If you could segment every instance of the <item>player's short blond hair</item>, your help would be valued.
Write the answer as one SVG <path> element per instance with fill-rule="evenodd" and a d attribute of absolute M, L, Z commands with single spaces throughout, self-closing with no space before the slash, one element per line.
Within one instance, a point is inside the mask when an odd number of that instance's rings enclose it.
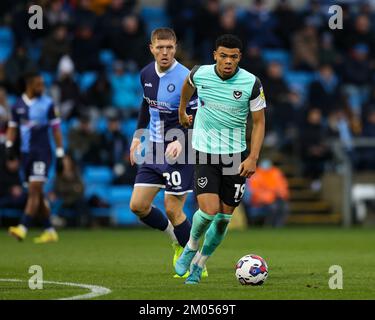
<path fill-rule="evenodd" d="M 177 38 L 175 33 L 173 29 L 164 27 L 165 28 L 158 28 L 153 30 L 151 34 L 151 43 L 155 41 L 156 40 L 172 40 L 176 42 L 177 42 Z"/>

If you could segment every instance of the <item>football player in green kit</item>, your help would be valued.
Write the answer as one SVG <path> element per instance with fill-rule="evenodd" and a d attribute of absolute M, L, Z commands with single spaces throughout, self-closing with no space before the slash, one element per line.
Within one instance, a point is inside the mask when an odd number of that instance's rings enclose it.
<path fill-rule="evenodd" d="M 192 116 L 187 116 L 186 107 L 195 90 L 197 90 L 199 102 L 193 129 L 192 146 L 196 151 L 195 178 L 195 187 L 199 208 L 194 214 L 192 227 L 189 240 L 175 266 L 176 273 L 183 276 L 190 268 L 190 274 L 184 283 L 189 284 L 196 284 L 200 282 L 203 268 L 207 260 L 223 240 L 233 213 L 240 202 L 245 190 L 246 178 L 250 178 L 255 171 L 265 132 L 265 119 L 264 110 L 266 104 L 262 86 L 260 80 L 254 75 L 238 66 L 241 58 L 242 43 L 239 38 L 233 35 L 222 35 L 217 39 L 214 54 L 215 64 L 209 65 L 195 66 L 185 81 L 182 90 L 179 109 L 179 121 L 185 127 L 189 127 L 192 123 Z M 252 126 L 250 151 L 247 151 L 246 138 L 246 129 L 249 112 L 252 118 Z M 199 240 L 205 235 L 203 246 L 199 252 Z"/>

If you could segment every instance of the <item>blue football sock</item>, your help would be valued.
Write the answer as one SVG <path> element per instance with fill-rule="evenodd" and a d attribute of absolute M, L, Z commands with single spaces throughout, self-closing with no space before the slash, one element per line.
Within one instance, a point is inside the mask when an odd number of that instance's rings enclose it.
<path fill-rule="evenodd" d="M 163 215 L 162 211 L 155 207 L 152 207 L 152 208 L 149 214 L 145 217 L 140 219 L 141 221 L 152 228 L 157 229 L 163 231 L 168 227 L 168 220 L 164 214 Z"/>
<path fill-rule="evenodd" d="M 186 218 L 185 221 L 180 224 L 176 226 L 174 226 L 174 233 L 179 243 L 182 247 L 185 247 L 189 239 L 191 227 L 191 225 L 190 221 Z"/>

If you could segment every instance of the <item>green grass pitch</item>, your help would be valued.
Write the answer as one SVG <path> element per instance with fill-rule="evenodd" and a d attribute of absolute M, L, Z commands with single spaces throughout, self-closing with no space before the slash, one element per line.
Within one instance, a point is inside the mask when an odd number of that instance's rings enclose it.
<path fill-rule="evenodd" d="M 375 299 L 375 256 L 374 252 L 375 234 L 373 229 L 358 229 L 289 227 L 282 229 L 251 229 L 245 232 L 230 231 L 222 244 L 208 262 L 209 277 L 205 279 L 197 286 L 188 286 L 183 284 L 183 280 L 173 278 L 172 262 L 172 249 L 166 235 L 157 231 L 142 229 L 127 229 L 84 231 L 80 230 L 68 230 L 60 231 L 60 241 L 54 244 L 40 245 L 33 244 L 32 237 L 37 235 L 37 230 L 31 231 L 25 242 L 19 243 L 7 235 L 5 229 L 0 229 L 0 279 L 21 279 L 25 282 L 0 282 L 0 299 L 59 299 L 89 293 L 89 289 L 52 284 L 45 284 L 43 290 L 30 290 L 27 281 L 31 275 L 27 272 L 31 265 L 40 265 L 43 269 L 44 280 L 95 285 L 109 288 L 112 292 L 96 299 L 282 299 Z M 234 277 L 234 265 L 241 256 L 254 252 L 266 259 L 269 267 L 269 276 L 263 287 L 241 286 Z M 331 265 L 340 265 L 343 269 L 343 289 L 331 290 L 327 284 L 331 275 L 328 271 Z"/>

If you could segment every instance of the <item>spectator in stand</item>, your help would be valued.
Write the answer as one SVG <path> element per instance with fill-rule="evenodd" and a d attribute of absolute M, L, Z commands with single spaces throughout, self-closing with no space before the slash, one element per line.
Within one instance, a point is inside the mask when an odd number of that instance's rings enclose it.
<path fill-rule="evenodd" d="M 195 58 L 199 60 L 202 64 L 207 63 L 211 63 L 212 57 L 212 53 L 214 49 L 213 45 L 219 33 L 218 27 L 220 23 L 220 16 L 221 4 L 220 0 L 207 0 L 202 2 L 201 6 L 196 13 L 195 17 L 194 30 L 194 48 L 195 52 L 194 54 Z"/>
<path fill-rule="evenodd" d="M 49 26 L 54 27 L 58 25 L 62 24 L 66 25 L 70 23 L 71 18 L 69 14 L 65 9 L 64 11 L 63 1 L 59 0 L 53 0 L 48 4 L 48 8 L 46 14 L 46 15 L 49 25 Z"/>
<path fill-rule="evenodd" d="M 100 31 L 103 35 L 103 46 L 107 47 L 110 45 L 107 40 L 115 33 L 121 32 L 122 27 L 122 23 L 124 16 L 134 13 L 135 11 L 136 0 L 126 0 L 128 1 L 120 0 L 110 0 L 110 4 L 107 8 L 105 12 L 99 19 Z"/>
<path fill-rule="evenodd" d="M 14 94 L 20 94 L 22 91 L 20 80 L 23 74 L 24 74 L 28 71 L 32 70 L 36 68 L 36 64 L 28 57 L 26 47 L 20 44 L 15 48 L 15 52 L 10 57 L 5 64 L 5 80 L 8 86 L 10 92 Z"/>
<path fill-rule="evenodd" d="M 195 16 L 199 10 L 200 5 L 199 1 L 193 0 L 181 0 L 177 1 L 173 0 L 166 0 L 166 10 L 169 17 L 171 21 L 172 27 L 176 34 L 177 38 L 181 44 L 181 45 L 186 47 L 187 55 L 193 50 L 191 41 L 192 39 L 195 21 Z"/>
<path fill-rule="evenodd" d="M 315 70 L 318 66 L 319 62 L 318 58 L 319 48 L 319 40 L 317 30 L 313 24 L 309 21 L 305 21 L 305 23 L 301 30 L 297 31 L 293 36 L 292 41 L 293 65 L 295 69 L 302 70 L 311 71 Z"/>
<path fill-rule="evenodd" d="M 85 101 L 86 105 L 90 106 L 94 106 L 99 109 L 102 110 L 107 107 L 111 105 L 111 85 L 108 79 L 106 74 L 104 72 L 100 72 L 97 78 L 94 83 L 87 91 L 85 95 Z"/>
<path fill-rule="evenodd" d="M 128 15 L 123 18 L 120 31 L 112 33 L 110 37 L 110 47 L 119 59 L 126 61 L 131 61 L 137 64 L 138 68 L 146 64 L 150 59 L 147 48 L 149 42 L 145 32 L 144 27 L 138 16 L 134 14 Z"/>
<path fill-rule="evenodd" d="M 248 40 L 258 45 L 262 48 L 280 48 L 282 44 L 276 33 L 277 23 L 274 13 L 269 10 L 265 5 L 265 0 L 254 0 L 245 17 L 246 28 L 248 33 Z"/>
<path fill-rule="evenodd" d="M 301 16 L 301 20 L 304 21 L 308 20 L 311 25 L 318 31 L 321 31 L 326 27 L 327 23 L 326 8 L 321 6 L 321 0 L 311 0 L 307 2 L 307 4 L 306 9 L 302 12 Z"/>
<path fill-rule="evenodd" d="M 96 71 L 100 70 L 101 66 L 99 60 L 100 39 L 94 34 L 93 26 L 88 24 L 80 24 L 76 30 L 76 34 L 73 40 L 72 45 L 72 58 L 74 62 L 76 68 L 78 72 L 91 71 Z"/>
<path fill-rule="evenodd" d="M 266 93 L 267 91 L 267 100 L 269 119 L 270 120 L 268 125 L 271 131 L 275 132 L 278 139 L 278 147 L 282 149 L 289 144 L 287 133 L 287 129 L 294 123 L 294 110 L 290 102 L 290 93 L 287 85 L 283 78 L 283 70 L 281 65 L 277 62 L 271 62 L 267 68 L 266 76 L 262 80 L 263 86 Z"/>
<path fill-rule="evenodd" d="M 247 44 L 247 37 L 246 32 L 244 26 L 241 21 L 238 20 L 237 17 L 236 7 L 233 5 L 227 5 L 227 6 L 223 8 L 223 11 L 220 17 L 219 33 L 222 34 L 234 34 L 238 36 L 246 47 Z"/>
<path fill-rule="evenodd" d="M 371 30 L 371 26 L 369 18 L 367 15 L 361 14 L 356 17 L 354 23 L 354 27 L 342 38 L 343 42 L 339 44 L 344 49 L 344 53 L 349 53 L 352 48 L 359 44 L 367 44 L 369 53 L 373 60 L 375 56 L 375 33 Z"/>
<path fill-rule="evenodd" d="M 267 159 L 261 160 L 255 173 L 250 179 L 247 179 L 248 188 L 250 189 L 250 202 L 246 207 L 249 224 L 254 224 L 269 225 L 275 227 L 281 227 L 285 224 L 289 211 L 287 202 L 289 198 L 288 182 L 281 170 L 274 166 L 271 160 Z"/>
<path fill-rule="evenodd" d="M 64 171 L 61 175 L 57 175 L 54 181 L 53 192 L 50 192 L 48 196 L 50 201 L 57 203 L 57 211 L 69 209 L 74 214 L 68 218 L 68 226 L 90 226 L 90 213 L 88 204 L 84 196 L 84 185 L 77 166 L 72 157 L 69 154 L 64 157 Z"/>
<path fill-rule="evenodd" d="M 68 138 L 69 143 L 68 150 L 72 155 L 73 159 L 77 162 L 79 166 L 88 165 L 88 164 L 95 165 L 100 164 L 101 161 L 99 152 L 100 148 L 100 136 L 93 131 L 91 124 L 90 117 L 86 114 L 80 114 L 78 127 L 73 128 L 69 131 Z"/>
<path fill-rule="evenodd" d="M 112 105 L 123 110 L 125 118 L 136 116 L 138 112 L 140 103 L 138 98 L 142 96 L 139 93 L 139 80 L 136 80 L 130 73 L 125 71 L 125 64 L 121 61 L 115 61 L 113 67 L 114 71 L 110 76 L 110 80 L 112 92 Z"/>
<path fill-rule="evenodd" d="M 363 148 L 357 149 L 357 152 L 360 156 L 358 169 L 367 170 L 375 170 L 375 147 L 367 147 Z M 375 108 L 368 110 L 367 115 L 363 124 L 363 130 L 361 136 L 365 138 L 370 138 L 375 139 Z"/>
<path fill-rule="evenodd" d="M 78 110 L 82 103 L 82 97 L 78 86 L 74 78 L 74 66 L 73 62 L 69 56 L 63 56 L 60 61 L 58 65 L 58 76 L 57 80 L 52 87 L 51 91 L 55 102 L 59 107 L 62 119 L 68 120 L 77 116 L 79 112 Z"/>
<path fill-rule="evenodd" d="M 255 44 L 249 44 L 247 48 L 243 53 L 243 56 L 240 63 L 242 68 L 256 75 L 261 79 L 263 79 L 265 75 L 266 68 L 266 64 L 262 56 L 260 47 Z"/>
<path fill-rule="evenodd" d="M 102 148 L 101 152 L 103 164 L 111 167 L 114 173 L 114 184 L 134 184 L 135 177 L 137 172 L 136 168 L 130 165 L 129 148 L 129 144 L 126 137 L 121 132 L 121 127 L 120 116 L 117 112 L 113 112 L 108 119 L 108 128 L 102 135 L 102 142 L 101 144 Z"/>
<path fill-rule="evenodd" d="M 7 123 L 9 119 L 9 108 L 7 100 L 6 91 L 3 87 L 0 87 L 0 144 L 5 142 L 5 136 L 7 127 Z"/>
<path fill-rule="evenodd" d="M 77 7 L 72 11 L 73 13 L 73 29 L 77 29 L 79 26 L 84 25 L 90 26 L 92 29 L 96 31 L 97 27 L 97 19 L 98 21 L 96 14 L 92 11 L 91 6 L 91 0 L 78 0 L 77 3 L 78 1 Z"/>
<path fill-rule="evenodd" d="M 305 123 L 301 125 L 299 139 L 302 164 L 303 164 L 303 174 L 304 176 L 313 180 L 311 186 L 313 190 L 319 190 L 321 187 L 320 179 L 325 169 L 326 162 L 330 159 L 331 155 L 327 141 L 327 133 L 322 123 L 322 115 L 320 109 L 313 108 L 308 111 Z"/>
<path fill-rule="evenodd" d="M 369 49 L 368 45 L 363 43 L 364 44 L 358 44 L 354 47 L 353 47 L 342 68 L 342 75 L 344 87 L 344 92 L 349 96 L 349 103 L 352 110 L 356 115 L 360 116 L 361 112 L 362 106 L 368 98 L 370 89 L 369 86 L 373 78 L 374 69 L 369 58 Z"/>
<path fill-rule="evenodd" d="M 42 46 L 40 63 L 42 70 L 53 72 L 57 69 L 58 64 L 62 56 L 70 54 L 71 48 L 70 41 L 68 37 L 68 30 L 66 25 L 61 24 L 57 24 L 51 33 L 48 37 L 44 39 Z"/>
<path fill-rule="evenodd" d="M 326 32 L 322 34 L 320 42 L 319 55 L 319 62 L 322 66 L 322 64 L 327 65 L 331 65 L 333 69 L 337 69 L 339 64 L 342 63 L 342 58 L 340 54 L 338 52 L 334 45 L 332 33 Z"/>
<path fill-rule="evenodd" d="M 6 160 L 5 153 L 5 145 L 0 142 L 0 175 L 1 179 L 0 188 L 0 208 L 13 208 L 23 210 L 27 200 L 27 196 L 22 186 L 22 183 L 19 176 L 19 162 L 17 159 L 13 160 Z"/>
<path fill-rule="evenodd" d="M 281 0 L 277 2 L 277 4 L 274 13 L 277 25 L 276 27 L 277 33 L 280 39 L 281 43 L 281 48 L 286 50 L 290 50 L 291 46 L 291 35 L 298 29 L 301 24 L 300 19 L 296 11 L 292 7 L 289 0 Z"/>
<path fill-rule="evenodd" d="M 331 111 L 339 107 L 343 107 L 343 102 L 341 98 L 341 89 L 339 81 L 333 70 L 331 66 L 327 64 L 323 64 L 319 67 L 316 79 L 310 84 L 308 98 L 308 103 L 310 107 L 316 108 L 321 111 L 322 116 L 326 118 Z"/>

